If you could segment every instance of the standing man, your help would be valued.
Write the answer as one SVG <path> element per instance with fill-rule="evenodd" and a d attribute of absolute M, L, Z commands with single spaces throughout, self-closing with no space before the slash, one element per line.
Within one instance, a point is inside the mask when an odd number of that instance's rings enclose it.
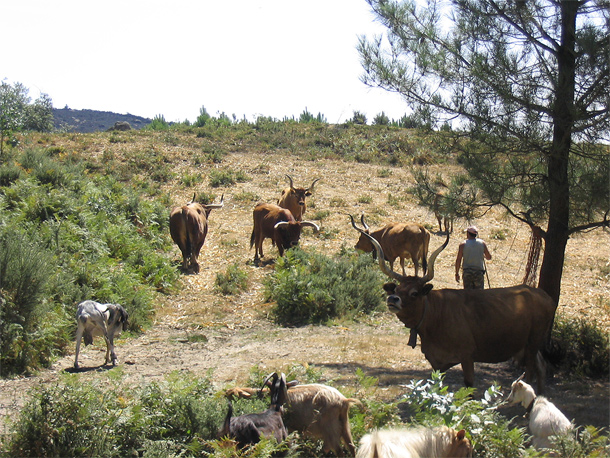
<path fill-rule="evenodd" d="M 485 264 L 484 259 L 491 260 L 492 257 L 485 243 L 482 239 L 477 238 L 478 230 L 476 226 L 469 226 L 466 231 L 467 239 L 460 244 L 455 265 L 455 277 L 458 284 L 460 280 L 459 270 L 461 266 L 463 273 L 463 285 L 464 289 L 484 289 L 484 284 Z"/>

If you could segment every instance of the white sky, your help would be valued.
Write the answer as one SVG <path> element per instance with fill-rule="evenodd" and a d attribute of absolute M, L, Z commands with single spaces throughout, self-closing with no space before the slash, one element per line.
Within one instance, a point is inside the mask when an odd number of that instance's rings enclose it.
<path fill-rule="evenodd" d="M 9 83 L 20 82 L 30 89 L 30 96 L 35 100 L 41 91 L 51 97 L 55 108 L 89 109 L 126 113 L 152 118 L 161 113 L 167 121 L 195 121 L 203 105 L 213 117 L 220 112 L 252 120 L 259 115 L 281 118 L 300 115 L 306 108 L 315 116 L 320 111 L 331 124 L 352 118 L 354 110 L 364 113 L 370 122 L 381 110 L 395 120 L 410 111 L 399 95 L 367 87 L 359 79 L 362 69 L 356 49 L 358 35 L 372 36 L 383 31 L 364 0 L 165 0 L 107 0 L 102 2 L 89 0 L 16 0 L 3 2 L 0 30 L 1 56 L 0 79 Z"/>

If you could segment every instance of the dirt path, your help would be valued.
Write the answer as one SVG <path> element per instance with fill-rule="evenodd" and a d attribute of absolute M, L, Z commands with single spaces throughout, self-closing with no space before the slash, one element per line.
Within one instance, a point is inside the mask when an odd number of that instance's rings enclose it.
<path fill-rule="evenodd" d="M 419 350 L 407 347 L 407 332 L 391 313 L 386 313 L 344 326 L 309 326 L 298 328 L 278 328 L 266 318 L 271 305 L 263 302 L 262 283 L 273 267 L 256 268 L 251 265 L 248 242 L 251 229 L 251 209 L 256 201 L 274 202 L 283 183 L 285 173 L 290 173 L 298 184 L 320 176 L 325 178 L 317 186 L 306 217 L 325 210 L 331 214 L 320 221 L 322 232 L 319 236 L 304 235 L 301 246 L 333 254 L 343 245 L 352 246 L 356 238 L 348 223 L 347 214 L 365 212 L 372 227 L 388 221 L 415 220 L 437 226 L 432 213 L 415 205 L 404 189 L 411 176 L 405 169 L 393 169 L 389 177 L 376 166 L 328 161 L 323 163 L 302 161 L 296 158 L 274 161 L 272 155 L 237 154 L 227 157 L 224 167 L 242 170 L 255 178 L 251 181 L 212 191 L 225 194 L 225 207 L 210 214 L 210 231 L 200 260 L 202 267 L 200 274 L 184 276 L 181 291 L 176 295 L 158 298 L 156 324 L 140 336 L 117 341 L 117 353 L 121 364 L 112 370 L 121 371 L 127 383 L 150 382 L 174 371 L 187 371 L 203 376 L 212 370 L 215 383 L 221 388 L 247 380 L 250 369 L 255 366 L 279 371 L 294 364 L 310 364 L 320 369 L 326 379 L 339 387 L 354 385 L 358 367 L 367 375 L 380 378 L 379 396 L 394 400 L 411 379 L 428 378 L 431 368 Z M 568 247 L 560 312 L 595 319 L 608 330 L 610 279 L 599 272 L 610 257 L 608 233 L 600 232 L 575 237 Z M 521 282 L 529 232 L 521 226 L 496 214 L 490 214 L 476 221 L 494 256 L 489 268 L 492 286 L 506 286 Z M 556 379 L 549 384 L 548 394 L 576 424 L 610 425 L 609 405 L 610 391 L 608 380 L 600 382 L 573 382 Z M 0 380 L 0 417 L 15 416 L 24 402 L 27 391 L 36 385 L 54 383 L 65 372 L 72 372 L 73 358 L 72 352 L 35 377 Z M 246 292 L 234 297 L 223 297 L 213 290 L 216 274 L 236 263 L 248 273 L 249 284 Z M 435 288 L 455 287 L 452 271 L 463 222 L 456 222 L 456 231 L 445 254 L 437 259 Z M 496 379 L 505 390 L 521 371 L 507 363 L 498 365 L 477 365 L 477 385 L 486 389 Z M 105 351 L 97 340 L 94 346 L 85 348 L 82 353 L 80 378 L 87 379 L 98 377 L 106 371 L 97 367 L 103 360 Z M 446 380 L 453 390 L 462 386 L 461 369 L 449 370 Z M 172 191 L 176 204 L 191 199 L 192 189 Z M 269 257 L 277 257 L 277 251 L 266 241 L 264 250 Z M 433 235 L 431 249 L 439 245 L 442 238 Z M 509 417 L 521 414 L 518 409 L 506 411 Z"/>

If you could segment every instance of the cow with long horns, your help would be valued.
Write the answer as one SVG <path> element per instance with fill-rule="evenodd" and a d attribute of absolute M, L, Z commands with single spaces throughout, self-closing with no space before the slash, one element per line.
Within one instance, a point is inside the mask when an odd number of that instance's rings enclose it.
<path fill-rule="evenodd" d="M 292 177 L 286 175 L 289 181 L 290 186 L 284 189 L 277 203 L 281 207 L 290 210 L 296 221 L 302 221 L 307 206 L 306 206 L 305 198 L 311 196 L 314 188 L 315 183 L 320 180 L 316 178 L 308 188 L 298 187 L 294 186 Z"/>
<path fill-rule="evenodd" d="M 283 256 L 285 250 L 298 245 L 301 233 L 303 227 L 312 227 L 316 233 L 319 231 L 319 226 L 311 221 L 296 221 L 294 217 L 290 211 L 273 204 L 267 203 L 258 203 L 253 210 L 253 228 L 250 240 L 250 248 L 255 247 L 254 265 L 258 266 L 263 255 L 263 241 L 267 238 L 271 239 L 273 245 L 277 246 L 278 251 L 280 256 Z"/>
<path fill-rule="evenodd" d="M 382 272 L 396 281 L 384 285 L 389 310 L 411 330 L 409 345 L 415 347 L 418 334 L 421 341 L 421 350 L 434 370 L 445 371 L 457 364 L 461 364 L 466 386 L 474 386 L 474 362 L 497 363 L 506 361 L 514 357 L 520 360 L 526 367 L 526 380 L 531 381 L 535 375 L 539 394 L 544 389 L 545 375 L 544 364 L 539 352 L 548 340 L 557 304 L 544 290 L 523 285 L 483 290 L 444 289 L 434 290 L 430 282 L 434 277 L 434 265 L 436 259 L 449 243 L 449 232 L 445 242 L 431 254 L 428 263 L 428 272 L 422 277 L 401 275 L 388 268 L 382 248 L 374 238 L 367 235 L 377 250 L 379 264 Z M 362 234 L 367 233 L 356 226 L 354 219 L 350 216 L 354 228 Z"/>
<path fill-rule="evenodd" d="M 184 271 L 191 270 L 195 272 L 199 272 L 199 265 L 197 260 L 208 232 L 208 218 L 212 209 L 219 209 L 223 207 L 224 195 L 222 196 L 219 204 L 202 204 L 195 202 L 196 194 L 194 194 L 193 200 L 185 205 L 172 209 L 170 216 L 170 233 L 173 240 L 181 250 L 182 256 L 182 267 Z"/>
<path fill-rule="evenodd" d="M 406 276 L 405 267 L 405 258 L 410 257 L 414 265 L 415 275 L 418 276 L 419 262 L 421 259 L 424 275 L 427 270 L 427 259 L 430 236 L 430 232 L 420 224 L 411 222 L 407 223 L 389 223 L 382 227 L 372 231 L 366 223 L 363 213 L 361 217 L 361 222 L 365 232 L 378 241 L 382 248 L 386 259 L 390 263 L 390 267 L 393 271 L 394 260 L 398 257 L 402 270 L 402 274 Z M 355 248 L 367 252 L 372 252 L 376 257 L 376 251 L 374 246 L 364 234 L 361 234 Z"/>

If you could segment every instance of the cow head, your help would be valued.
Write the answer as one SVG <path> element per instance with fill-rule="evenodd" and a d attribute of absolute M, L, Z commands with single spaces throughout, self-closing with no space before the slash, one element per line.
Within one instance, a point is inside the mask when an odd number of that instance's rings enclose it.
<path fill-rule="evenodd" d="M 423 277 L 413 276 L 405 276 L 391 270 L 386 263 L 383 251 L 378 241 L 369 234 L 367 229 L 358 228 L 355 223 L 354 218 L 350 215 L 352 226 L 375 247 L 380 268 L 387 276 L 397 281 L 397 283 L 394 282 L 386 283 L 383 287 L 387 295 L 387 303 L 389 310 L 396 314 L 407 326 L 414 327 L 417 325 L 406 321 L 411 319 L 406 316 L 410 305 L 418 302 L 432 290 L 433 286 L 430 282 L 434 277 L 434 264 L 437 257 L 446 247 L 449 241 L 449 232 L 444 243 L 431 254 L 428 261 L 428 268 L 427 272 Z"/>
<path fill-rule="evenodd" d="M 355 246 L 355 249 L 363 251 L 368 253 L 371 252 L 373 253 L 373 258 L 376 259 L 377 254 L 374 245 L 370 242 L 369 238 L 370 234 L 370 228 L 366 223 L 364 219 L 364 213 L 361 216 L 361 222 L 364 229 L 365 233 L 361 233 L 361 234 Z"/>
<path fill-rule="evenodd" d="M 274 225 L 275 238 L 275 242 L 281 255 L 283 255 L 283 251 L 298 245 L 301 233 L 303 227 L 313 227 L 316 232 L 319 232 L 319 227 L 314 223 L 310 221 L 280 221 Z"/>
<path fill-rule="evenodd" d="M 293 183 L 293 179 L 288 175 L 285 176 L 289 179 L 290 189 L 290 193 L 293 199 L 297 202 L 299 206 L 305 206 L 305 198 L 311 196 L 316 182 L 320 180 L 316 178 L 308 188 L 298 187 L 294 187 Z"/>
<path fill-rule="evenodd" d="M 223 208 L 224 204 L 224 194 L 223 194 L 219 203 L 217 204 L 200 204 L 203 209 L 204 209 L 206 216 L 207 217 L 210 213 L 212 209 L 219 209 Z M 193 198 L 193 204 L 195 201 L 195 194 Z"/>

